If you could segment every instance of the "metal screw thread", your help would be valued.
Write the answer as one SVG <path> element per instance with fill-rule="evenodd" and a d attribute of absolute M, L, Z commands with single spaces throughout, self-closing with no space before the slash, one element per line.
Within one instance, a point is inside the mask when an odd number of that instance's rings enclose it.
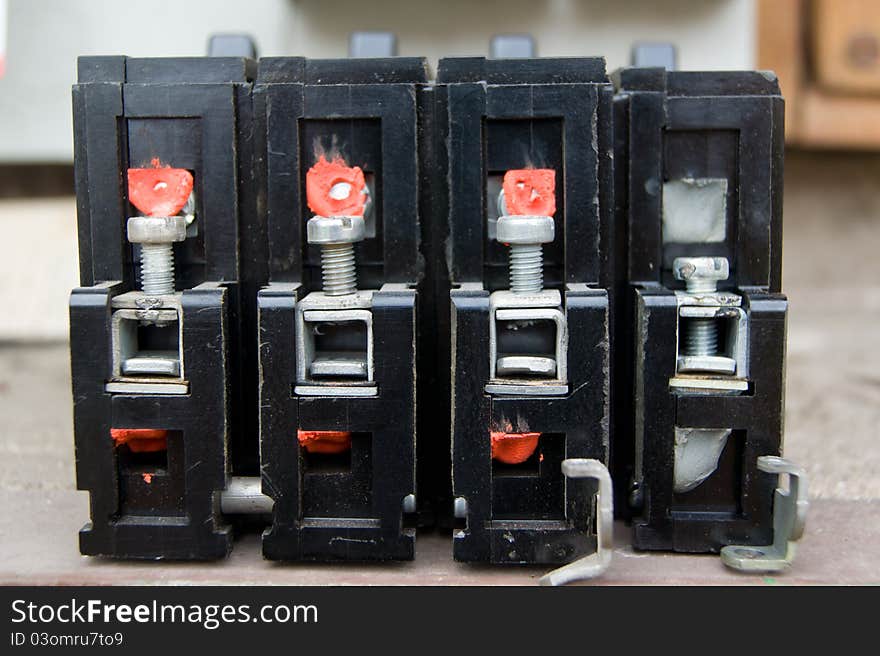
<path fill-rule="evenodd" d="M 710 318 L 696 318 L 689 320 L 685 340 L 684 350 L 686 355 L 699 356 L 713 356 L 717 354 L 718 350 L 718 325 L 716 321 Z"/>
<path fill-rule="evenodd" d="M 699 356 L 715 356 L 718 351 L 718 325 L 716 321 L 710 318 L 697 318 L 689 320 L 685 340 L 684 350 L 686 355 Z M 697 278 L 686 281 L 686 288 L 689 293 L 712 293 L 717 290 L 717 281 Z"/>
<path fill-rule="evenodd" d="M 328 296 L 341 296 L 355 293 L 357 286 L 357 277 L 355 263 L 354 246 L 350 243 L 343 244 L 323 244 L 321 249 L 323 291 Z"/>
<path fill-rule="evenodd" d="M 536 293 L 541 291 L 543 287 L 543 257 L 541 244 L 511 244 L 509 254 L 509 268 L 510 290 L 515 293 Z"/>
<path fill-rule="evenodd" d="M 693 278 L 686 280 L 686 289 L 688 293 L 714 293 L 717 289 L 717 281 L 710 279 Z"/>
<path fill-rule="evenodd" d="M 154 295 L 174 294 L 174 261 L 172 245 L 168 244 L 141 244 L 141 278 L 142 290 L 145 294 Z"/>

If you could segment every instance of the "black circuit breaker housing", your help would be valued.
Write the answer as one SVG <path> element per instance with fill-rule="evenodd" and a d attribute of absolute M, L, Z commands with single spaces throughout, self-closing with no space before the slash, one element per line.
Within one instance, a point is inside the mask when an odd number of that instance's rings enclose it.
<path fill-rule="evenodd" d="M 596 551 L 594 480 L 564 478 L 560 463 L 567 458 L 592 458 L 608 464 L 610 408 L 610 246 L 612 218 L 612 91 L 602 58 L 491 60 L 476 57 L 441 59 L 436 88 L 437 162 L 445 173 L 435 195 L 435 211 L 447 219 L 445 242 L 433 246 L 445 261 L 450 314 L 439 322 L 439 342 L 447 344 L 443 366 L 451 369 L 452 482 L 455 508 L 454 556 L 457 560 L 506 564 L 562 564 Z M 555 171 L 555 239 L 543 245 L 543 291 L 526 302 L 508 290 L 508 249 L 495 239 L 500 208 L 497 199 L 505 171 L 548 168 Z M 512 464 L 493 459 L 490 435 L 494 432 L 540 433 L 537 447 L 527 461 Z M 512 353 L 542 351 L 541 363 L 555 358 L 553 379 L 501 373 L 500 357 L 507 349 Z M 568 345 L 559 346 L 563 334 Z"/>
<path fill-rule="evenodd" d="M 772 541 L 774 476 L 757 470 L 757 457 L 780 454 L 782 444 L 787 300 L 781 293 L 783 103 L 775 76 L 754 72 L 668 72 L 660 68 L 622 69 L 615 74 L 615 145 L 618 238 L 626 242 L 627 257 L 620 262 L 617 410 L 618 480 L 626 480 L 633 519 L 633 543 L 636 548 L 693 552 L 717 552 L 727 544 L 765 545 Z M 711 258 L 714 280 L 708 289 L 691 288 L 688 280 L 703 264 L 682 258 Z"/>
<path fill-rule="evenodd" d="M 425 60 L 414 58 L 351 60 L 312 60 L 301 58 L 262 58 L 253 94 L 257 127 L 257 170 L 269 244 L 269 284 L 259 292 L 260 428 L 262 491 L 275 502 L 271 526 L 263 535 L 263 556 L 275 560 L 405 560 L 414 558 L 416 481 L 416 309 L 420 271 L 420 144 L 424 138 L 420 121 L 420 94 L 428 80 Z M 365 217 L 366 237 L 355 245 L 357 293 L 333 298 L 322 294 L 320 247 L 308 242 L 306 226 L 312 215 L 306 199 L 306 172 L 322 157 L 341 157 L 347 165 L 363 169 L 373 208 Z M 342 346 L 368 364 L 369 375 L 356 380 L 317 375 L 324 350 Z M 351 448 L 340 454 L 312 454 L 298 443 L 298 431 L 339 431 L 351 433 Z M 360 335 L 354 343 L 345 331 L 357 323 Z"/>
<path fill-rule="evenodd" d="M 241 261 L 257 257 L 258 242 L 239 237 L 254 223 L 251 213 L 250 92 L 255 62 L 238 58 L 190 59 L 139 59 L 120 57 L 80 57 L 78 83 L 73 90 L 76 183 L 81 287 L 73 291 L 69 306 L 77 487 L 90 493 L 91 522 L 79 533 L 82 554 L 129 558 L 207 559 L 226 556 L 231 547 L 231 532 L 220 513 L 219 494 L 226 486 L 233 458 L 248 467 L 247 450 L 257 451 L 247 412 L 255 379 L 241 363 L 254 358 L 246 345 L 255 343 L 255 303 L 247 301 L 260 282 L 242 272 Z M 127 218 L 140 214 L 128 201 L 127 169 L 151 166 L 154 161 L 192 173 L 194 205 L 184 241 L 174 244 L 175 293 L 157 297 L 140 292 L 137 246 L 126 239 Z M 111 429 L 168 431 L 164 449 L 145 452 L 111 439 Z M 126 370 L 127 358 L 150 357 L 167 352 L 178 373 L 168 376 Z"/>

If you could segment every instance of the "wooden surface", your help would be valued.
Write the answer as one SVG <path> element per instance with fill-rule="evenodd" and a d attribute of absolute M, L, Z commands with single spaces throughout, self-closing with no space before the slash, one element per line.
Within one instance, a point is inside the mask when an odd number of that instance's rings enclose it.
<path fill-rule="evenodd" d="M 831 95 L 816 88 L 801 89 L 792 111 L 797 113 L 796 133 L 788 142 L 797 145 L 813 147 L 844 148 L 862 150 L 880 150 L 880 99 L 868 97 Z"/>
<path fill-rule="evenodd" d="M 416 558 L 413 562 L 382 564 L 333 564 L 275 563 L 261 559 L 259 536 L 252 532 L 237 539 L 229 559 L 211 563 L 129 562 L 79 556 L 76 535 L 87 514 L 86 495 L 60 491 L 43 495 L 24 495 L 0 489 L 0 498 L 5 518 L 0 528 L 0 585 L 20 584 L 53 585 L 312 585 L 534 585 L 547 568 L 534 567 L 495 567 L 455 563 L 452 558 L 451 533 L 419 533 L 416 545 Z M 609 571 L 592 583 L 604 585 L 669 585 L 692 584 L 740 585 L 880 583 L 880 502 L 816 501 L 810 511 L 807 532 L 799 549 L 795 565 L 786 573 L 767 575 L 746 575 L 725 568 L 718 556 L 635 552 L 628 546 L 629 530 L 620 522 L 615 530 L 616 545 Z"/>
<path fill-rule="evenodd" d="M 757 68 L 776 71 L 786 103 L 786 140 L 788 144 L 809 147 L 880 150 L 880 3 L 875 0 L 757 0 Z M 869 56 L 874 46 L 878 48 L 876 59 Z"/>
<path fill-rule="evenodd" d="M 786 100 L 785 109 L 785 127 L 787 140 L 791 142 L 797 139 L 798 121 L 793 112 L 798 105 L 798 96 L 803 82 L 802 78 L 804 74 L 801 54 L 803 46 L 801 23 L 801 6 L 804 0 L 758 0 L 756 8 L 757 26 L 757 65 L 759 69 L 774 71 L 778 77 L 782 93 Z"/>
<path fill-rule="evenodd" d="M 877 95 L 880 91 L 880 3 L 875 0 L 812 0 L 812 20 L 808 23 L 812 28 L 813 57 L 816 85 L 827 92 L 852 95 L 869 94 Z"/>

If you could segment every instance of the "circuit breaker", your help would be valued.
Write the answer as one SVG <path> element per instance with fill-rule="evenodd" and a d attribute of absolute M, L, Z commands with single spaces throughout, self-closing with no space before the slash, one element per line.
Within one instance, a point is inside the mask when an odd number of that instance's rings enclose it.
<path fill-rule="evenodd" d="M 636 548 L 691 552 L 716 552 L 729 545 L 766 545 L 774 541 L 774 470 L 765 459 L 781 456 L 782 442 L 787 301 L 781 290 L 783 103 L 775 77 L 761 73 L 694 73 L 647 69 L 623 69 L 616 74 L 615 121 L 619 239 L 625 239 L 629 249 L 620 269 L 626 292 L 620 296 L 618 324 L 621 328 L 617 402 L 622 425 L 629 424 L 615 436 L 624 454 L 631 435 L 630 503 L 633 516 L 633 544 Z M 760 558 L 762 553 L 739 550 L 748 557 Z"/>
<path fill-rule="evenodd" d="M 83 554 L 130 558 L 208 559 L 225 556 L 231 547 L 231 530 L 220 509 L 220 497 L 232 472 L 231 460 L 238 455 L 246 468 L 243 428 L 247 420 L 248 377 L 242 368 L 244 334 L 252 334 L 246 287 L 239 259 L 253 255 L 239 244 L 239 231 L 252 224 L 241 162 L 249 160 L 249 95 L 255 62 L 243 59 L 137 59 L 121 57 L 88 57 L 79 59 L 79 81 L 73 91 L 81 283 L 70 298 L 70 331 L 78 489 L 90 491 L 91 522 L 80 532 L 80 547 Z"/>
<path fill-rule="evenodd" d="M 608 461 L 610 401 L 609 378 L 610 345 L 609 262 L 602 249 L 611 232 L 611 89 L 602 59 L 515 59 L 454 58 L 441 60 L 438 72 L 438 142 L 445 143 L 446 189 L 440 205 L 446 210 L 450 316 L 448 330 L 451 385 L 452 479 L 456 520 L 453 553 L 457 560 L 512 564 L 531 563 L 562 564 L 597 551 L 595 500 L 597 480 L 565 475 L 563 463 L 572 460 Z"/>
<path fill-rule="evenodd" d="M 263 555 L 275 560 L 381 560 L 414 558 L 416 495 L 416 316 L 418 268 L 420 164 L 418 90 L 427 83 L 427 67 L 422 59 L 310 60 L 299 58 L 263 58 L 254 90 L 259 142 L 257 174 L 264 200 L 269 249 L 270 282 L 259 294 L 260 431 L 263 493 L 275 500 L 271 526 L 263 536 Z"/>
<path fill-rule="evenodd" d="M 608 79 L 603 58 L 442 58 L 435 79 L 422 58 L 301 59 L 84 57 L 73 94 L 81 284 L 69 301 L 78 489 L 90 492 L 91 522 L 80 532 L 81 553 L 124 558 L 210 559 L 228 554 L 234 529 L 262 529 L 263 556 L 282 561 L 380 561 L 413 559 L 417 526 L 451 529 L 452 555 L 461 562 L 561 565 L 541 581 L 554 584 L 601 574 L 610 559 L 613 510 L 632 523 L 636 549 L 720 553 L 731 568 L 768 571 L 787 567 L 804 525 L 806 490 L 802 471 L 782 458 L 786 301 L 781 289 L 783 105 L 776 79 L 769 73 L 685 73 L 656 68 L 624 68 Z M 787 473 L 788 490 L 775 485 Z"/>

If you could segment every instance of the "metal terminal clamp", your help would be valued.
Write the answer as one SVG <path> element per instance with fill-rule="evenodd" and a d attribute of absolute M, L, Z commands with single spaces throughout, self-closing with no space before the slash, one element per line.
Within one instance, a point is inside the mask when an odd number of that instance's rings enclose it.
<path fill-rule="evenodd" d="M 182 302 L 179 294 L 148 296 L 136 290 L 115 296 L 112 300 L 111 334 L 112 352 L 112 378 L 105 386 L 106 392 L 136 394 L 185 394 L 189 392 L 189 386 L 185 378 L 183 351 L 183 339 Z"/>
<path fill-rule="evenodd" d="M 742 297 L 734 293 L 717 291 L 717 283 L 729 278 L 729 263 L 725 257 L 680 257 L 673 260 L 673 274 L 676 279 L 685 282 L 686 291 L 675 291 L 677 302 L 677 341 L 675 375 L 669 382 L 670 387 L 681 392 L 703 394 L 740 394 L 748 389 L 748 315 L 742 307 Z M 679 494 L 695 489 L 715 471 L 720 457 L 732 432 L 729 427 L 701 428 L 675 426 L 673 490 Z"/>
<path fill-rule="evenodd" d="M 669 380 L 670 387 L 725 393 L 739 393 L 748 389 L 748 315 L 742 307 L 742 297 L 734 293 L 717 291 L 717 283 L 729 277 L 728 259 L 719 257 L 679 257 L 673 261 L 673 277 L 686 283 L 686 291 L 675 291 L 678 309 L 675 376 Z"/>
<path fill-rule="evenodd" d="M 376 396 L 378 392 L 374 377 L 372 303 L 373 291 L 358 291 L 346 296 L 329 296 L 323 292 L 312 292 L 296 305 L 296 353 L 297 375 L 294 391 L 299 396 Z M 331 346 L 324 345 L 325 338 Z"/>
<path fill-rule="evenodd" d="M 562 472 L 566 478 L 594 478 L 598 484 L 596 499 L 596 532 L 597 546 L 595 552 L 550 572 L 539 579 L 539 585 L 552 586 L 563 585 L 570 582 L 595 578 L 606 571 L 611 562 L 613 550 L 613 490 L 611 478 L 608 470 L 604 464 L 594 459 L 567 459 L 562 462 Z"/>
<path fill-rule="evenodd" d="M 358 290 L 354 244 L 364 239 L 366 231 L 364 216 L 342 216 L 332 217 L 314 216 L 307 224 L 307 236 L 309 243 L 321 246 L 323 291 L 310 293 L 296 305 L 296 351 L 297 375 L 294 393 L 301 396 L 376 396 L 378 392 L 374 379 L 372 301 L 374 291 Z"/>
<path fill-rule="evenodd" d="M 557 290 L 543 289 L 543 265 L 542 244 L 553 241 L 555 234 L 554 218 L 548 216 L 502 215 L 496 225 L 496 240 L 510 247 L 509 260 L 510 290 L 496 291 L 490 295 L 490 333 L 489 337 L 490 379 L 485 388 L 488 393 L 502 395 L 559 395 L 567 393 L 567 348 L 568 340 L 566 316 L 562 308 L 562 296 Z M 498 205 L 504 206 L 502 195 Z"/>
<path fill-rule="evenodd" d="M 780 487 L 775 489 L 773 512 L 773 544 L 765 546 L 730 545 L 721 549 L 722 563 L 736 570 L 748 572 L 776 572 L 784 570 L 790 566 L 795 555 L 796 543 L 803 535 L 809 506 L 807 488 L 807 482 L 804 470 L 786 459 L 776 456 L 760 456 L 757 461 L 758 468 L 762 471 L 780 476 L 787 475 L 789 482 L 787 491 Z"/>
<path fill-rule="evenodd" d="M 498 291 L 490 294 L 490 333 L 489 337 L 490 365 L 490 379 L 486 387 L 487 393 L 526 395 L 558 395 L 567 393 L 567 350 L 568 338 L 566 318 L 562 308 L 561 294 L 556 290 L 542 290 L 536 293 L 520 294 L 509 291 Z M 533 348 L 531 352 L 525 351 L 527 344 L 518 352 L 506 347 L 507 342 L 516 339 L 524 343 L 529 339 L 532 332 L 531 341 L 544 341 L 540 352 Z"/>
<path fill-rule="evenodd" d="M 184 376 L 182 303 L 174 285 L 174 263 L 173 244 L 186 240 L 188 225 L 194 221 L 194 198 L 192 191 L 181 213 L 171 216 L 137 216 L 129 218 L 127 224 L 127 236 L 129 243 L 140 245 L 140 266 L 141 290 L 128 292 L 113 298 L 111 325 L 112 353 L 112 378 L 105 386 L 106 392 L 134 394 L 186 394 L 190 390 Z"/>

